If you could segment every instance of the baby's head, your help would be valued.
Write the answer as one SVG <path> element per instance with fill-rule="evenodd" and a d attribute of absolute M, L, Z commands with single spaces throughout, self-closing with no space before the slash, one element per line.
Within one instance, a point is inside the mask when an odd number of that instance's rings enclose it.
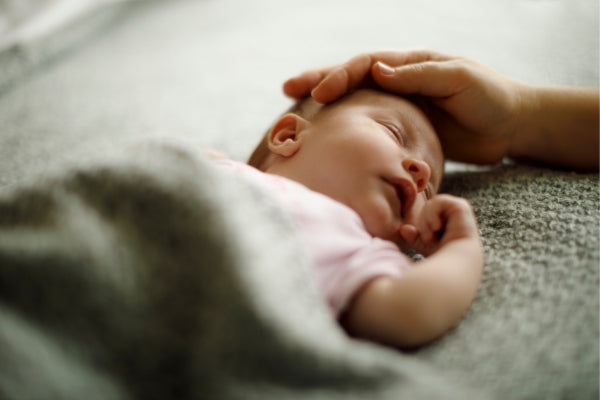
<path fill-rule="evenodd" d="M 277 120 L 250 157 L 249 164 L 265 172 L 281 175 L 299 182 L 348 206 L 358 213 L 370 235 L 396 241 L 399 227 L 406 223 L 414 224 L 425 201 L 437 192 L 443 175 L 443 156 L 441 146 L 433 127 L 421 109 L 405 98 L 379 91 L 362 89 L 352 93 L 329 105 L 322 106 L 310 98 L 301 101 Z"/>

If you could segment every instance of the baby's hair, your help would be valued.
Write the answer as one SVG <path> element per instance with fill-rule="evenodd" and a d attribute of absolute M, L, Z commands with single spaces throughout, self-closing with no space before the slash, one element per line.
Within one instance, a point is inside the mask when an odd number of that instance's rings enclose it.
<path fill-rule="evenodd" d="M 309 96 L 297 101 L 287 110 L 282 115 L 292 113 L 310 121 L 317 114 L 321 107 L 321 105 L 317 103 Z M 252 153 L 248 161 L 248 164 L 260 170 L 264 170 L 270 151 L 268 147 L 268 137 L 272 127 L 270 127 L 264 135 Z"/>

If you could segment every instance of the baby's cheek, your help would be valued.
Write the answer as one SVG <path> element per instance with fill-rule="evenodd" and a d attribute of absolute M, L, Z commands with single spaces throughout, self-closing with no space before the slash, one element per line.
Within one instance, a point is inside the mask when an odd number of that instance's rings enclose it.
<path fill-rule="evenodd" d="M 365 199 L 365 209 L 360 212 L 359 213 L 367 230 L 371 236 L 378 237 L 384 239 L 390 240 L 395 237 L 398 226 L 397 214 L 392 210 L 388 201 L 383 197 L 378 197 L 375 196 Z"/>

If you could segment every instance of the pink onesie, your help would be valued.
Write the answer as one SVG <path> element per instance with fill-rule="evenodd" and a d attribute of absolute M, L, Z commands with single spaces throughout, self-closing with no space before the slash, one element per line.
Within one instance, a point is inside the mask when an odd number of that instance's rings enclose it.
<path fill-rule="evenodd" d="M 366 230 L 359 216 L 355 211 L 343 204 L 317 192 L 311 190 L 295 181 L 276 175 L 264 173 L 246 164 L 222 158 L 217 164 L 227 168 L 260 187 L 275 198 L 278 203 L 292 218 L 296 225 L 309 257 L 313 264 L 313 272 L 318 288 L 335 316 L 339 317 L 348 305 L 355 293 L 368 281 L 379 276 L 400 276 L 412 263 L 411 259 L 400 251 L 394 243 L 371 236 Z"/>

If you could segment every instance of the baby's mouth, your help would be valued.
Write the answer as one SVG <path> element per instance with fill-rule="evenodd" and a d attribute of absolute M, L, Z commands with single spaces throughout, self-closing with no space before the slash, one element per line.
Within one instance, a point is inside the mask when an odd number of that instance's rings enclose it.
<path fill-rule="evenodd" d="M 414 183 L 410 180 L 405 178 L 395 178 L 397 179 L 390 180 L 386 179 L 387 182 L 395 188 L 396 194 L 400 204 L 400 217 L 405 221 L 415 201 L 417 193 Z"/>

